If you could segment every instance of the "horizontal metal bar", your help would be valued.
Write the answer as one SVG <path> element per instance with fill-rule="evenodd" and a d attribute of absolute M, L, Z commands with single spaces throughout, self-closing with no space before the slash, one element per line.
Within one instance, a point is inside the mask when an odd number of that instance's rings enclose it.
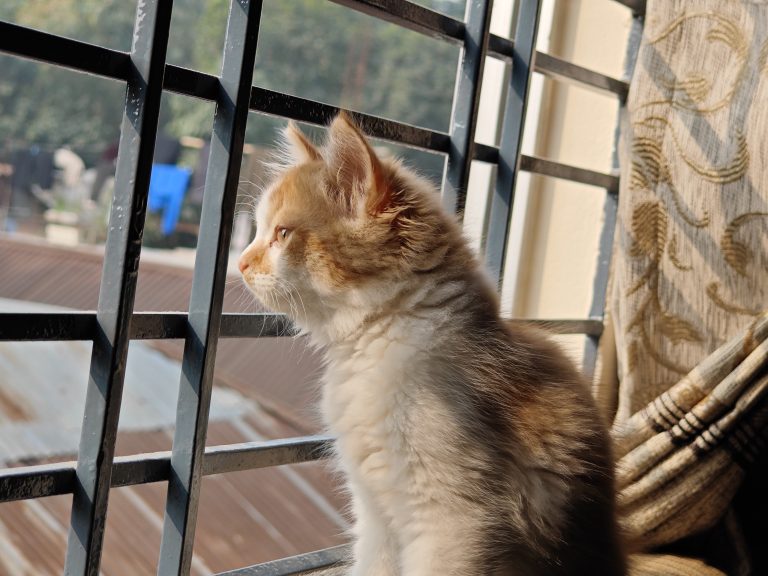
<path fill-rule="evenodd" d="M 96 312 L 34 313 L 13 313 L 0 313 L 0 341 L 21 341 L 92 340 L 96 330 Z"/>
<path fill-rule="evenodd" d="M 216 576 L 292 576 L 345 563 L 351 558 L 352 545 L 346 544 L 326 549 L 312 552 L 261 564 L 220 573 Z"/>
<path fill-rule="evenodd" d="M 618 193 L 619 183 L 619 177 L 617 176 L 598 172 L 587 169 L 574 167 L 554 161 L 541 158 L 522 155 L 520 163 L 520 169 L 538 174 L 604 188 L 610 193 Z"/>
<path fill-rule="evenodd" d="M 167 481 L 170 475 L 170 452 L 165 452 L 146 453 L 135 455 L 114 458 L 111 482 L 112 488 Z"/>
<path fill-rule="evenodd" d="M 0 313 L 0 341 L 55 341 L 92 340 L 95 333 L 96 323 L 94 312 L 73 312 L 69 313 Z M 255 314 L 223 314 L 221 318 L 220 338 L 284 337 L 296 335 L 295 330 L 288 319 L 282 314 L 259 313 Z M 136 340 L 182 339 L 186 337 L 187 314 L 179 312 L 169 313 L 141 313 L 134 313 L 131 323 L 130 338 Z M 580 333 L 593 334 L 592 320 L 516 320 L 521 322 L 546 324 L 552 332 L 562 334 Z"/>
<path fill-rule="evenodd" d="M 225 314 L 221 315 L 220 337 L 227 338 L 266 337 L 274 337 L 293 336 L 296 332 L 287 318 L 283 314 L 257 313 L 255 314 Z M 131 338 L 144 340 L 161 339 L 182 339 L 186 337 L 187 331 L 187 313 L 176 312 L 174 313 L 138 313 L 134 314 L 131 327 Z M 0 341 L 4 338 L 0 330 Z"/>
<path fill-rule="evenodd" d="M 5 502 L 38 498 L 42 497 L 73 493 L 76 479 L 75 472 L 76 462 L 59 463 L 20 467 L 0 470 L 0 502 Z"/>
<path fill-rule="evenodd" d="M 63 37 L 7 22 L 0 22 L 0 51 L 75 70 L 122 81 L 126 80 L 131 57 L 124 52 Z M 413 29 L 450 40 L 462 41 L 465 33 L 463 23 L 409 2 L 362 2 L 350 0 L 331 0 Z M 262 89 L 254 88 L 251 104 L 251 109 L 324 125 L 337 112 L 336 108 Z M 626 97 L 628 86 L 626 82 L 610 77 L 541 52 L 537 52 L 534 70 L 546 75 L 615 94 L 622 98 Z M 167 63 L 165 73 L 164 88 L 173 92 L 212 101 L 216 99 L 219 83 L 218 77 Z M 411 145 L 446 153 L 449 145 L 441 140 L 449 137 L 435 132 L 433 137 L 425 134 L 429 130 L 417 129 L 421 134 L 409 137 Z M 489 36 L 488 55 L 508 62 L 512 60 L 514 41 L 492 34 Z M 394 141 L 392 126 L 399 123 L 358 115 L 382 133 L 379 137 Z M 319 114 L 315 111 L 305 119 L 299 109 L 307 104 L 324 107 Z M 402 15 L 410 12 L 427 13 L 430 17 L 421 22 L 413 22 Z M 293 115 L 279 113 L 279 107 L 296 111 Z M 644 5 L 644 1 L 626 1 L 627 6 Z M 286 98 L 284 103 L 277 103 L 275 98 Z M 390 130 L 382 130 L 387 124 Z"/>
<path fill-rule="evenodd" d="M 139 340 L 185 338 L 187 331 L 187 313 L 178 312 L 176 313 L 134 313 L 130 327 L 130 338 Z"/>
<path fill-rule="evenodd" d="M 334 106 L 261 88 L 253 87 L 251 95 L 250 108 L 255 111 L 317 125 L 326 126 L 341 110 Z M 368 136 L 404 145 L 446 154 L 450 147 L 450 136 L 445 133 L 430 130 L 358 112 L 350 113 Z"/>
<path fill-rule="evenodd" d="M 206 448 L 203 466 L 203 475 L 209 475 L 234 472 L 322 459 L 330 454 L 333 439 L 329 436 L 312 436 L 262 442 L 250 442 L 238 444 L 218 446 Z"/>
<path fill-rule="evenodd" d="M 0 471 L 0 502 L 38 498 L 73 493 L 76 482 L 75 470 L 76 462 L 59 463 L 12 468 Z M 116 457 L 113 462 L 113 468 L 110 487 L 118 487 L 157 482 L 167 480 L 169 476 L 170 452 L 160 452 L 124 457 Z"/>
<path fill-rule="evenodd" d="M 131 57 L 128 53 L 48 33 L 8 22 L 0 21 L 0 51 L 45 63 L 121 81 L 127 81 Z M 219 84 L 218 77 L 166 63 L 163 86 L 170 91 L 208 100 L 215 100 Z"/>
<path fill-rule="evenodd" d="M 59 36 L 7 22 L 0 22 L 0 51 L 83 72 L 123 81 L 127 79 L 130 56 L 124 52 Z M 363 2 L 340 0 L 336 3 L 353 6 L 362 11 L 376 15 L 397 14 L 388 19 L 397 23 L 410 22 L 401 15 L 410 11 L 428 13 L 431 17 L 422 22 L 430 33 L 437 33 L 441 30 L 451 31 L 438 36 L 458 40 L 464 37 L 464 26 L 461 22 L 408 2 Z M 537 51 L 535 71 L 616 94 L 624 98 L 628 90 L 627 83 Z M 213 101 L 216 97 L 219 81 L 216 76 L 173 65 L 166 64 L 164 87 L 172 92 Z M 299 108 L 307 103 L 318 105 L 311 101 L 284 95 L 272 91 L 255 88 L 251 108 L 269 113 L 281 114 L 273 111 L 276 96 L 288 99 L 281 105 L 287 108 Z M 487 55 L 511 62 L 514 42 L 491 33 Z M 434 142 L 422 133 L 419 138 L 412 137 L 412 145 L 445 152 L 448 146 L 442 142 Z M 336 108 L 326 106 L 317 119 L 318 114 L 313 114 L 316 123 L 323 124 L 337 112 Z M 383 120 L 367 117 L 370 125 Z M 296 120 L 313 121 L 308 118 L 288 116 Z M 392 134 L 391 126 L 398 123 L 388 122 L 390 129 L 382 132 Z M 253 104 L 254 100 L 263 103 L 264 108 Z"/>
<path fill-rule="evenodd" d="M 130 60 L 127 53 L 57 36 L 14 24 L 0 22 L 0 51 L 126 82 Z M 317 125 L 326 125 L 340 112 L 338 107 L 253 86 L 249 104 L 251 110 Z M 450 135 L 362 113 L 352 113 L 356 120 L 368 135 L 384 140 L 446 154 L 450 148 Z M 163 88 L 176 93 L 212 101 L 216 100 L 220 87 L 220 79 L 215 76 L 173 65 L 166 64 Z M 397 15 L 396 20 L 407 15 L 427 13 L 431 16 L 424 21 L 436 30 L 445 28 L 458 38 L 464 38 L 464 24 L 409 2 L 372 2 L 348 2 L 363 11 Z"/>
<path fill-rule="evenodd" d="M 206 447 L 203 465 L 203 475 L 209 475 L 248 470 L 313 461 L 327 457 L 332 446 L 332 438 L 327 436 L 308 436 L 285 439 Z M 0 470 L 0 502 L 30 499 L 72 493 L 76 485 L 75 462 L 60 463 L 12 468 Z M 167 481 L 170 475 L 170 451 L 114 457 L 111 483 L 112 488 Z"/>
<path fill-rule="evenodd" d="M 120 80 L 126 81 L 130 64 L 130 57 L 128 53 L 90 44 L 7 22 L 0 21 L 0 51 L 84 72 Z"/>
<path fill-rule="evenodd" d="M 520 164 L 520 169 L 526 171 L 538 174 L 604 188 L 611 193 L 617 193 L 619 185 L 619 176 L 608 174 L 569 165 L 546 159 L 524 155 L 521 155 Z M 493 146 L 477 144 L 475 148 L 474 160 L 497 164 L 499 159 L 499 150 Z"/>
<path fill-rule="evenodd" d="M 249 105 L 250 110 L 270 115 L 325 127 L 339 113 L 340 109 L 331 105 L 258 87 L 252 87 Z M 450 148 L 450 136 L 446 133 L 431 130 L 359 112 L 351 112 L 352 116 L 369 136 L 403 145 L 440 153 L 447 153 Z M 176 93 L 208 100 L 215 100 L 219 85 L 219 79 L 215 76 L 172 65 L 166 65 L 165 88 Z"/>
<path fill-rule="evenodd" d="M 489 56 L 511 63 L 513 59 L 514 49 L 514 41 L 510 39 L 493 34 L 489 34 L 488 55 Z"/>
<path fill-rule="evenodd" d="M 534 71 L 550 77 L 574 83 L 582 86 L 617 95 L 621 100 L 625 99 L 629 88 L 628 83 L 583 67 L 545 53 L 537 51 L 534 63 Z M 492 34 L 489 38 L 489 55 L 510 63 L 512 62 L 514 51 L 514 41 Z"/>
<path fill-rule="evenodd" d="M 465 27 L 463 22 L 408 1 L 402 0 L 330 0 L 335 3 L 397 25 L 432 37 L 459 43 L 463 41 L 465 32 Z"/>
<path fill-rule="evenodd" d="M 211 101 L 215 101 L 220 87 L 220 81 L 218 77 L 213 75 L 169 64 L 166 64 L 164 80 L 164 88 L 170 91 L 180 94 Z"/>
<path fill-rule="evenodd" d="M 603 330 L 603 324 L 602 320 L 596 319 L 513 319 L 508 321 L 514 325 L 527 325 L 534 326 L 555 335 L 565 335 L 580 334 L 592 336 L 598 336 L 602 334 Z"/>
<path fill-rule="evenodd" d="M 126 80 L 131 57 L 126 53 L 0 21 L 0 51 L 122 81 Z M 327 125 L 340 109 L 326 104 L 253 86 L 249 106 L 251 110 L 317 125 Z M 363 113 L 352 113 L 369 136 L 403 145 L 445 154 L 450 151 L 450 135 Z M 536 71 L 616 94 L 623 98 L 628 90 L 626 83 L 539 52 L 536 61 Z M 220 86 L 219 77 L 174 65 L 166 64 L 163 88 L 175 93 L 215 102 Z M 489 35 L 489 55 L 511 61 L 514 42 L 498 36 Z M 498 161 L 498 152 L 478 144 L 474 155 L 475 159 L 494 163 Z M 367 6 L 389 3 L 367 2 Z M 415 5 L 417 10 L 427 10 Z"/>
<path fill-rule="evenodd" d="M 628 83 L 577 65 L 542 52 L 537 52 L 536 59 L 535 71 L 550 77 L 571 82 L 584 87 L 595 89 L 602 92 L 607 92 L 617 95 L 622 101 L 626 99 L 629 89 Z"/>
<path fill-rule="evenodd" d="M 0 20 L 0 51 L 45 63 L 121 81 L 127 81 L 130 64 L 130 55 L 125 52 L 56 35 Z M 219 85 L 219 77 L 166 63 L 163 87 L 173 92 L 212 101 L 216 99 Z"/>
<path fill-rule="evenodd" d="M 497 164 L 499 160 L 499 149 L 493 146 L 477 143 L 475 145 L 473 159 L 478 161 Z"/>
<path fill-rule="evenodd" d="M 92 340 L 96 329 L 96 316 L 94 312 L 70 312 L 66 313 L 0 313 L 0 341 L 59 341 Z M 250 337 L 278 337 L 295 335 L 295 330 L 283 314 L 224 314 L 221 318 L 221 336 L 229 338 Z M 130 338 L 136 340 L 173 339 L 182 339 L 186 337 L 187 327 L 187 314 L 182 312 L 160 313 L 139 312 L 133 315 L 131 325 Z"/>
<path fill-rule="evenodd" d="M 294 336 L 297 332 L 285 315 L 279 314 L 261 313 L 259 314 L 222 314 L 221 321 L 220 337 L 225 338 L 270 337 L 279 337 Z"/>

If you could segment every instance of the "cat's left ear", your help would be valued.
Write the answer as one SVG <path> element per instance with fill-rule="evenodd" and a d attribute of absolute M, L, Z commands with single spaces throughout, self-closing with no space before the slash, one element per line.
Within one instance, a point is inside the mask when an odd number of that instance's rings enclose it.
<path fill-rule="evenodd" d="M 320 152 L 300 129 L 295 122 L 290 121 L 283 131 L 283 136 L 286 150 L 292 161 L 296 164 L 301 164 L 309 162 L 321 160 L 322 158 Z"/>
<path fill-rule="evenodd" d="M 368 214 L 377 214 L 384 210 L 389 202 L 389 194 L 383 166 L 363 134 L 346 113 L 342 112 L 333 121 L 329 130 L 329 137 L 325 156 L 330 173 L 335 179 L 337 184 L 352 209 L 363 207 Z"/>

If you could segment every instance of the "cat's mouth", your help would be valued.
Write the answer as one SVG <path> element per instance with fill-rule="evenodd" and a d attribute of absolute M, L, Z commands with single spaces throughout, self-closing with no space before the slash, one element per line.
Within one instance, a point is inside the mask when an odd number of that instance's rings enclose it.
<path fill-rule="evenodd" d="M 275 289 L 275 278 L 266 274 L 258 274 L 247 271 L 242 274 L 242 278 L 245 285 L 254 297 L 267 307 L 272 308 L 272 302 L 273 298 L 271 296 Z"/>
<path fill-rule="evenodd" d="M 253 290 L 260 292 L 266 290 L 273 290 L 276 284 L 276 280 L 274 276 L 269 274 L 251 272 L 250 270 L 247 270 L 241 275 L 246 285 Z"/>
<path fill-rule="evenodd" d="M 248 271 L 242 274 L 244 282 L 250 291 L 263 306 L 270 311 L 283 313 L 295 320 L 303 310 L 303 302 L 301 297 L 289 282 L 281 280 L 270 274 L 256 273 Z"/>

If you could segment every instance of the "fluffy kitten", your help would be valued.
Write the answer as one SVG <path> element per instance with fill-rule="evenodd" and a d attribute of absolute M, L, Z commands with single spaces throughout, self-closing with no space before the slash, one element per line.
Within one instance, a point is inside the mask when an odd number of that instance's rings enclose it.
<path fill-rule="evenodd" d="M 358 129 L 344 113 L 332 121 L 326 146 L 319 150 L 291 123 L 284 133 L 291 161 L 266 191 L 256 209 L 257 235 L 241 256 L 239 267 L 248 286 L 267 307 L 285 313 L 325 351 L 327 364 L 323 385 L 322 414 L 337 443 L 338 456 L 348 479 L 356 519 L 353 576 L 624 575 L 625 566 L 616 528 L 612 466 L 608 441 L 584 381 L 556 347 L 537 333 L 507 324 L 500 318 L 497 297 L 452 217 L 442 211 L 435 188 L 393 160 L 379 159 Z"/>

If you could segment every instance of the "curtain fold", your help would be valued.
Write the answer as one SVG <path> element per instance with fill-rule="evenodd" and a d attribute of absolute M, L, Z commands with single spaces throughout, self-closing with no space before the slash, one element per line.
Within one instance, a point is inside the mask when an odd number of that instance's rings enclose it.
<path fill-rule="evenodd" d="M 618 463 L 617 480 L 624 527 L 643 551 L 666 547 L 725 524 L 732 500 L 755 461 L 764 457 L 768 434 L 768 162 L 768 2 L 756 0 L 648 0 L 643 36 L 621 125 L 619 210 L 609 297 L 609 327 L 615 343 L 617 382 L 604 377 L 595 387 L 596 397 L 610 411 Z M 732 550 L 744 550 L 738 541 L 738 520 L 728 523 Z M 748 563 L 736 558 L 727 573 L 749 574 Z M 634 574 L 678 574 L 635 564 Z M 653 559 L 667 566 L 674 555 L 642 557 L 645 566 Z"/>

